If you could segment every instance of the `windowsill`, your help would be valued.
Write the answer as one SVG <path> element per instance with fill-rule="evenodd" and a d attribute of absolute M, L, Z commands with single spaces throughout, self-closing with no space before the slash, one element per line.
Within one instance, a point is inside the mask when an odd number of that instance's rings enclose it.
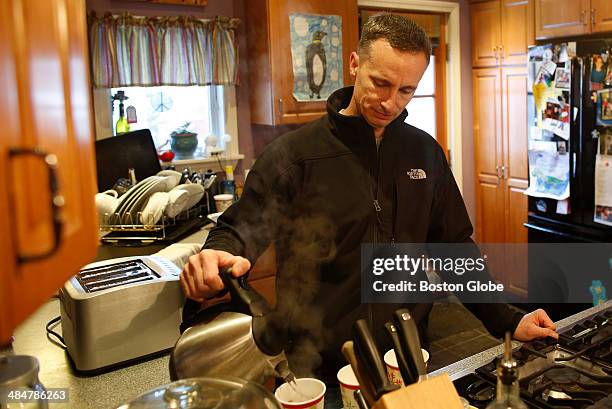
<path fill-rule="evenodd" d="M 193 171 L 206 171 L 207 169 L 211 169 L 215 172 L 220 172 L 226 170 L 219 167 L 219 161 L 222 166 L 232 165 L 235 169 L 239 160 L 245 159 L 243 154 L 230 154 L 224 155 L 218 155 L 205 158 L 183 159 L 175 160 L 171 162 L 162 162 L 162 167 L 169 166 L 174 166 L 179 171 L 186 167 L 190 168 Z"/>

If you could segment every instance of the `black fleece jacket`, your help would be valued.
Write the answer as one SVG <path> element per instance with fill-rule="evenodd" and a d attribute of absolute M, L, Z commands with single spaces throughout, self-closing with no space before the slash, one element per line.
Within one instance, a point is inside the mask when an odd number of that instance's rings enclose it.
<path fill-rule="evenodd" d="M 362 117 L 347 117 L 337 112 L 349 104 L 353 89 L 349 87 L 337 91 L 328 98 L 327 115 L 273 141 L 257 160 L 248 176 L 241 199 L 227 210 L 219 219 L 219 225 L 210 232 L 203 248 L 223 250 L 246 257 L 253 263 L 271 242 L 275 243 L 277 255 L 277 309 L 286 319 L 293 341 L 289 349 L 290 363 L 296 373 L 314 372 L 326 379 L 333 379 L 337 370 L 345 364 L 340 352 L 342 343 L 351 338 L 351 325 L 358 318 L 367 318 L 378 341 L 387 345 L 383 324 L 391 318 L 391 312 L 399 305 L 383 304 L 360 304 L 360 244 L 376 242 L 421 243 L 470 243 L 473 230 L 461 196 L 441 148 L 430 135 L 404 122 L 407 115 L 405 111 L 388 126 L 377 150 L 373 130 Z M 514 330 L 522 316 L 506 304 L 466 304 L 494 336 L 501 336 L 505 330 Z M 410 305 L 417 319 L 425 320 L 429 306 Z M 410 178 L 407 172 L 417 172 L 425 178 Z"/>

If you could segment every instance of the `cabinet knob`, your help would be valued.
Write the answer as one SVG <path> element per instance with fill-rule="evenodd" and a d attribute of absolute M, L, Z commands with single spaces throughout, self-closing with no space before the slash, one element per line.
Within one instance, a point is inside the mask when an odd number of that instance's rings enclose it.
<path fill-rule="evenodd" d="M 278 99 L 279 112 L 281 117 L 282 117 L 283 113 L 283 99 L 281 98 Z"/>
<path fill-rule="evenodd" d="M 591 23 L 593 27 L 596 25 L 596 9 L 592 8 L 594 9 L 591 9 Z"/>
<path fill-rule="evenodd" d="M 584 10 L 581 10 L 580 21 L 583 25 L 586 25 L 587 23 L 585 18 L 586 10 L 582 9 Z"/>

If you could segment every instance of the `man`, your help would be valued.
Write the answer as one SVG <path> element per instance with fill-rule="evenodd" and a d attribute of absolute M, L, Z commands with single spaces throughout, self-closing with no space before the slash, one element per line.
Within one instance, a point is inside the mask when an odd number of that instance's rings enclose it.
<path fill-rule="evenodd" d="M 211 232 L 201 253 L 190 258 L 181 275 L 181 282 L 188 297 L 197 301 L 213 296 L 224 288 L 218 274 L 219 268 L 233 266 L 233 276 L 243 275 L 271 241 L 275 243 L 277 255 L 277 309 L 289 327 L 292 343 L 289 347 L 290 363 L 295 372 L 317 371 L 323 379 L 333 379 L 337 370 L 344 364 L 340 351 L 341 344 L 351 337 L 350 327 L 357 318 L 367 319 L 379 341 L 384 338 L 383 326 L 397 305 L 360 304 L 360 247 L 362 243 L 471 243 L 472 228 L 463 202 L 441 148 L 428 134 L 405 123 L 405 111 L 429 62 L 431 46 L 424 30 L 408 19 L 390 14 L 374 16 L 365 24 L 358 51 L 350 55 L 350 70 L 355 86 L 337 90 L 328 98 L 326 116 L 280 137 L 269 145 L 250 172 L 241 200 L 228 209 Z M 476 305 L 467 305 L 496 336 L 510 329 L 517 340 L 527 340 L 548 336 L 557 337 L 553 323 L 542 310 L 522 316 L 505 305 Z M 418 304 L 410 306 L 416 318 L 423 321 L 431 307 Z M 406 175 L 412 168 L 424 171 L 417 181 Z"/>

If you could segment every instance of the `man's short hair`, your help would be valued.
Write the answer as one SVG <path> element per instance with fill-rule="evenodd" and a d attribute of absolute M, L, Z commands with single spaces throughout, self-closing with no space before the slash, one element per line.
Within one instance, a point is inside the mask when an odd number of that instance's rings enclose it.
<path fill-rule="evenodd" d="M 392 47 L 401 51 L 406 51 L 412 53 L 417 53 L 421 52 L 425 55 L 428 65 L 432 49 L 431 43 L 424 29 L 409 18 L 394 14 L 388 13 L 382 13 L 370 17 L 363 26 L 358 51 L 359 55 L 368 58 L 371 44 L 378 39 L 386 39 Z"/>

